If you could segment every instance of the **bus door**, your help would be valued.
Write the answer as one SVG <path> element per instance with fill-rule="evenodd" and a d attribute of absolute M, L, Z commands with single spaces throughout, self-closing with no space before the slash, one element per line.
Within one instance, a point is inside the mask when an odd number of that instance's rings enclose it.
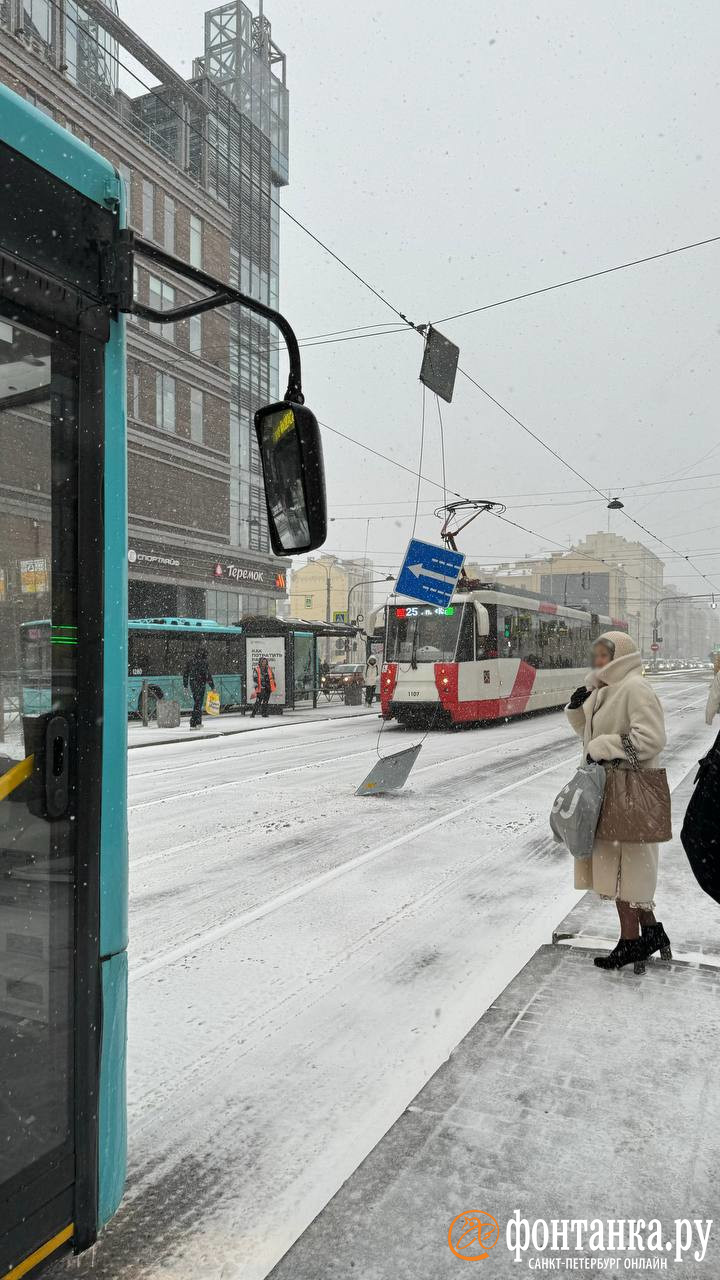
<path fill-rule="evenodd" d="M 15 191 L 22 217 L 6 198 L 0 209 L 0 1277 L 24 1274 L 28 1259 L 40 1261 L 62 1245 L 86 1243 L 94 1237 L 97 1213 L 96 1099 L 100 1020 L 98 926 L 98 888 L 102 703 L 102 619 L 103 335 L 91 332 L 101 313 L 89 306 L 81 277 L 95 265 L 108 211 L 87 212 L 88 201 L 0 142 L 1 189 Z M 45 650 L 33 666 L 34 697 L 28 706 L 22 702 L 21 627 L 34 620 L 47 622 L 36 631 Z"/>

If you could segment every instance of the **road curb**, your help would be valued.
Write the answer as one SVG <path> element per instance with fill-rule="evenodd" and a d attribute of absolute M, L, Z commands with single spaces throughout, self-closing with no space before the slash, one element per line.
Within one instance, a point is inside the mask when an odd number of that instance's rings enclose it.
<path fill-rule="evenodd" d="M 288 718 L 280 717 L 277 723 L 270 726 L 260 724 L 247 727 L 223 729 L 213 733 L 207 733 L 193 740 L 200 742 L 230 736 L 235 736 L 272 727 L 280 727 L 280 725 L 290 725 L 315 723 L 341 722 L 358 718 L 366 718 L 373 715 L 379 717 L 379 712 L 361 710 L 351 715 L 343 716 L 334 716 L 328 715 L 317 717 Z M 176 737 L 159 739 L 155 739 L 151 742 L 144 742 L 128 743 L 128 751 L 136 749 L 145 749 L 156 746 L 176 744 L 191 740 L 188 734 L 187 738 L 180 738 Z"/>

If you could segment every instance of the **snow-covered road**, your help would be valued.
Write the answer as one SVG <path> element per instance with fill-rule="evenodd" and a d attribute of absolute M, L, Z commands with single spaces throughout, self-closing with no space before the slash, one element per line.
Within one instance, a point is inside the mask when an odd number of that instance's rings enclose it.
<path fill-rule="evenodd" d="M 131 981 L 129 1079 L 130 1181 L 124 1206 L 90 1259 L 80 1259 L 72 1274 L 106 1280 L 151 1278 L 260 1280 L 356 1166 L 576 900 L 569 858 L 550 840 L 548 805 L 578 759 L 578 744 L 560 713 L 479 730 L 429 735 L 403 794 L 357 799 L 352 792 L 374 761 L 379 722 L 372 717 L 272 727 L 258 732 L 130 752 L 131 896 Z M 670 741 L 666 759 L 672 787 L 684 777 L 708 742 L 702 714 L 707 682 L 680 676 L 658 686 L 666 708 Z M 387 727 L 382 736 L 383 753 L 411 743 L 415 736 Z"/>

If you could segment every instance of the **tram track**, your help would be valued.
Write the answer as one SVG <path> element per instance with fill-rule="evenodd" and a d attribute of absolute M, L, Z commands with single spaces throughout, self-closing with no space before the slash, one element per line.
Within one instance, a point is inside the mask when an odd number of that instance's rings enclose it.
<path fill-rule="evenodd" d="M 137 969 L 130 969 L 134 980 L 181 959 L 290 904 L 337 878 L 348 874 L 379 857 L 416 840 L 506 793 L 531 784 L 535 778 L 577 761 L 576 745 L 563 722 L 540 733 L 503 741 L 506 747 L 522 741 L 528 749 L 494 761 L 491 775 L 494 782 L 521 771 L 523 776 L 506 786 L 465 801 L 468 776 L 464 774 L 450 780 L 451 794 L 443 786 L 443 811 L 428 822 L 420 823 L 373 847 L 310 876 L 305 875 L 263 901 L 248 904 L 244 909 L 222 909 L 235 895 L 247 895 L 247 887 L 239 881 L 244 869 L 250 867 L 246 858 L 239 864 L 236 883 L 208 884 L 214 861 L 203 863 L 202 882 L 182 893 L 191 911 L 202 905 L 203 911 L 213 916 L 214 923 L 208 930 L 199 932 L 150 960 L 141 960 Z M 253 852 L 252 860 L 262 879 L 274 882 L 284 869 L 292 871 L 296 865 L 305 866 L 322 848 L 322 833 L 309 838 L 298 832 L 287 836 L 280 847 L 288 846 L 288 854 L 279 861 L 277 845 L 266 851 Z M 495 751 L 494 743 L 477 751 L 431 763 L 423 768 L 428 771 L 456 764 L 471 765 L 477 758 Z M 542 770 L 524 768 L 535 759 L 538 738 L 558 737 L 558 741 L 543 744 L 544 760 L 548 751 L 561 756 Z M 138 861 L 138 867 L 181 853 L 192 854 L 198 846 L 198 839 L 190 839 L 168 853 L 151 854 Z M 216 834 L 226 847 L 229 838 L 247 829 L 247 823 L 239 823 Z M 352 825 L 347 828 L 347 847 L 356 847 L 362 828 Z M 667 750 L 668 763 L 684 744 L 686 735 L 681 735 Z M 668 718 L 675 717 L 698 704 L 694 702 L 667 711 Z M 164 894 L 161 889 L 139 897 L 140 905 L 145 897 L 162 902 Z M 215 865 L 223 867 L 226 856 L 221 854 Z M 217 903 L 221 905 L 221 919 L 217 921 Z M 362 813 L 360 809 L 354 817 L 361 820 Z M 332 830 L 333 817 L 331 813 L 328 824 Z M 361 802 L 375 806 L 376 800 Z M 256 877 L 252 887 L 260 888 Z M 131 875 L 137 864 L 131 863 Z"/>
<path fill-rule="evenodd" d="M 579 744 L 561 715 L 498 726 L 475 735 L 432 735 L 425 747 L 439 756 L 416 767 L 401 797 L 354 802 L 346 790 L 353 757 L 327 767 L 320 796 L 313 767 L 290 775 L 269 770 L 270 787 L 244 783 L 258 771 L 245 747 L 238 755 L 237 793 L 220 791 L 220 803 L 163 805 L 137 813 L 132 841 L 141 856 L 130 865 L 144 883 L 131 897 L 130 1107 L 131 1161 L 128 1196 L 95 1258 L 77 1270 L 86 1280 L 157 1280 L 160 1275 L 200 1274 L 211 1255 L 216 1274 L 232 1272 L 240 1253 L 249 1280 L 259 1280 L 333 1194 L 576 899 L 569 858 L 545 838 L 548 801 L 580 756 Z M 665 754 L 672 789 L 691 768 L 706 736 L 696 713 L 703 700 L 697 687 L 663 693 L 670 740 Z M 188 820 L 188 839 L 162 852 L 150 843 Z M 293 825 L 263 823 L 269 797 L 292 816 Z M 416 738 L 393 733 L 393 748 Z M 257 900 L 243 903 L 237 897 L 249 890 Z M 168 1229 L 157 1233 L 159 1212 Z M 133 959 L 138 939 L 145 954 Z"/>

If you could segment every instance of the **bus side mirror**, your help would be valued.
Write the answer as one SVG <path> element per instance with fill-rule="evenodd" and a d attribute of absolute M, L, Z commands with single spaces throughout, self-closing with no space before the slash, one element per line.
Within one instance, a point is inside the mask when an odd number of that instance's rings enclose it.
<path fill-rule="evenodd" d="M 327 519 L 324 468 L 320 432 L 316 417 L 307 407 L 287 401 L 260 408 L 255 415 L 255 425 L 263 472 L 271 544 L 275 555 L 296 555 L 322 546 L 327 536 Z"/>

